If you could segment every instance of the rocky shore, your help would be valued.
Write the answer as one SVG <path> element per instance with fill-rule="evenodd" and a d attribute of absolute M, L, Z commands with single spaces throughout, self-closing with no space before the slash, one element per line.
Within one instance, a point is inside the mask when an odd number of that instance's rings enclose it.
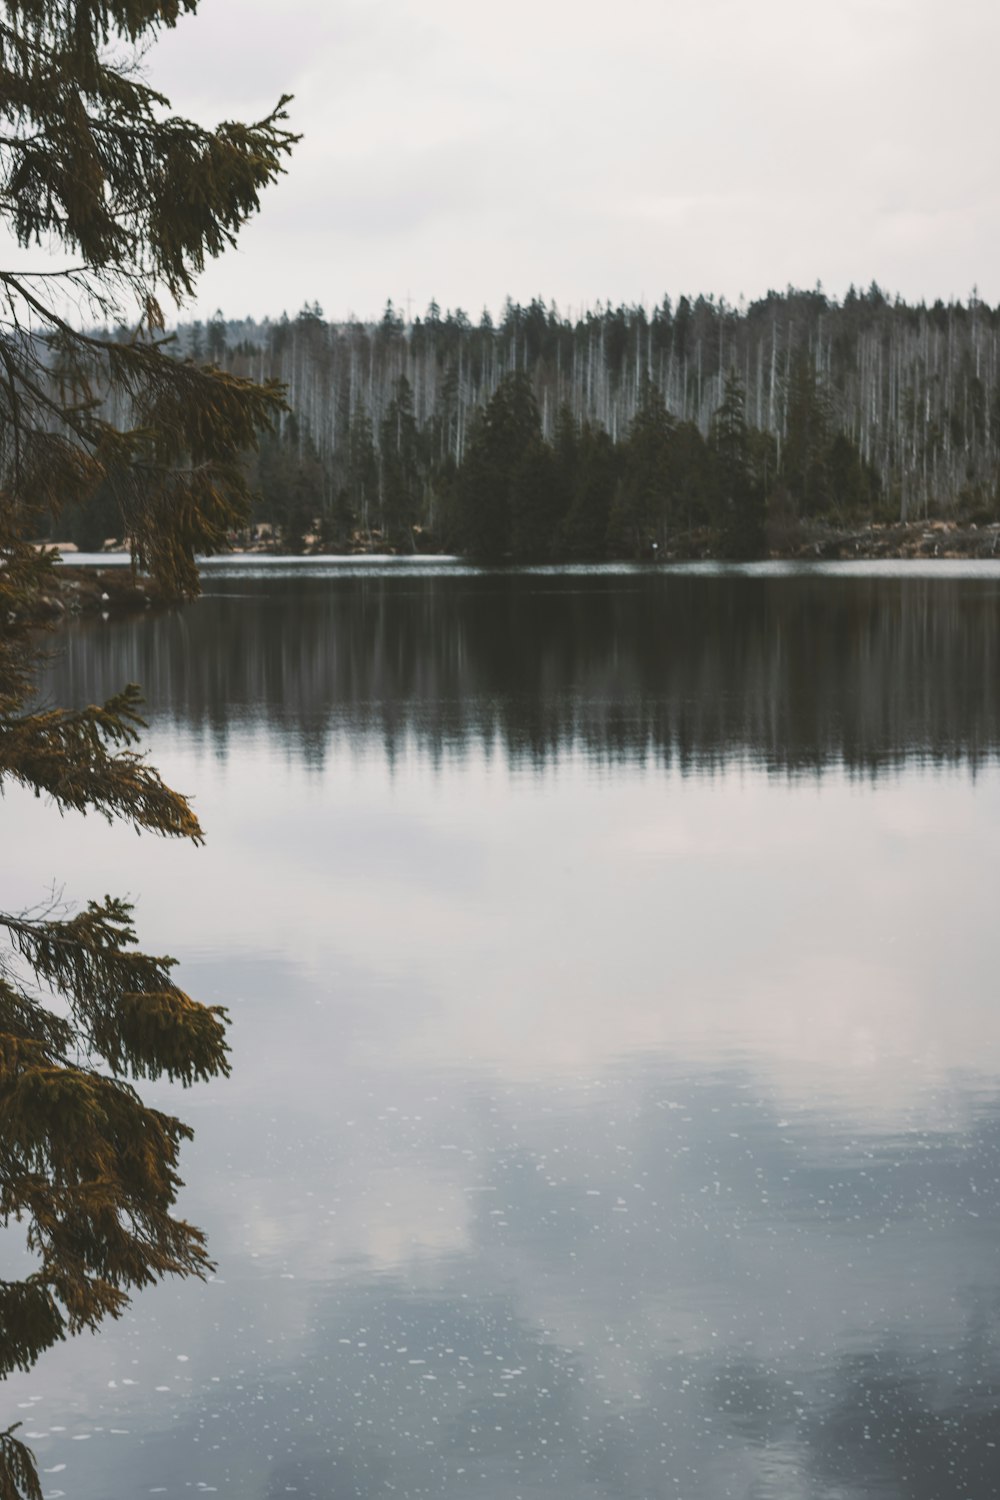
<path fill-rule="evenodd" d="M 121 566 L 105 568 L 62 564 L 53 575 L 52 586 L 33 600 L 31 617 L 40 624 L 56 623 L 65 618 L 89 614 L 110 615 L 136 611 L 169 603 L 169 597 L 148 577 L 133 575 L 132 570 Z"/>
<path fill-rule="evenodd" d="M 873 525 L 854 530 L 840 530 L 825 526 L 802 527 L 802 535 L 779 555 L 805 560 L 814 557 L 837 559 L 870 558 L 874 559 L 941 558 L 981 559 L 1000 558 L 1000 522 L 980 525 L 949 520 L 933 520 Z"/>
<path fill-rule="evenodd" d="M 782 531 L 770 528 L 767 558 L 799 562 L 871 559 L 1000 559 L 1000 523 L 976 524 L 945 520 L 874 524 L 858 528 L 838 528 L 825 523 L 795 523 Z M 164 606 L 173 601 L 150 579 L 120 565 L 108 567 L 79 566 L 67 561 L 53 574 L 53 586 L 36 598 L 31 616 L 41 624 L 84 615 L 115 615 Z M 707 527 L 670 536 L 664 551 L 647 553 L 647 560 L 672 561 L 716 560 L 725 556 L 717 533 Z M 246 555 L 278 549 L 257 547 Z M 314 556 L 326 551 L 318 548 L 307 553 Z"/>
<path fill-rule="evenodd" d="M 1000 559 L 1000 522 L 978 523 L 942 519 L 879 523 L 857 526 L 838 526 L 819 521 L 805 522 L 792 519 L 785 523 L 768 521 L 765 558 L 790 561 L 947 558 L 958 559 Z M 715 528 L 703 527 L 670 534 L 663 548 L 654 548 L 651 541 L 641 557 L 645 561 L 721 560 L 727 556 L 722 536 Z M 412 555 L 411 550 L 387 548 L 381 541 L 368 545 L 359 541 L 343 552 L 317 544 L 306 548 L 304 555 L 361 555 L 373 551 Z M 251 553 L 280 551 L 280 545 L 264 543 L 245 550 Z M 425 539 L 431 551 L 435 550 L 431 539 Z M 571 559 L 551 558 L 554 563 Z"/>
<path fill-rule="evenodd" d="M 958 559 L 1000 559 L 1000 523 L 977 524 L 946 520 L 927 520 L 895 523 L 879 523 L 857 527 L 838 527 L 822 522 L 793 522 L 785 526 L 769 525 L 766 555 L 769 559 L 804 562 L 821 560 Z M 670 537 L 665 550 L 665 561 L 712 560 L 724 555 L 718 534 L 708 527 Z"/>

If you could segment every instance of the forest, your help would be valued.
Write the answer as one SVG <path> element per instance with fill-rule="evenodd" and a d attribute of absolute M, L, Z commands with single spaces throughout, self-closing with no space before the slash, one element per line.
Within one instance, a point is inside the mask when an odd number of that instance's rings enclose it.
<path fill-rule="evenodd" d="M 947 517 L 980 524 L 1000 517 L 1000 313 L 971 296 L 967 302 L 910 305 L 872 285 L 837 301 L 821 292 L 790 289 L 737 308 L 714 296 L 665 300 L 657 307 L 599 305 L 571 319 L 536 298 L 526 308 L 508 300 L 498 321 L 431 306 L 409 321 L 389 302 L 379 323 L 328 322 L 317 303 L 275 321 L 213 319 L 178 326 L 172 347 L 175 358 L 285 385 L 288 409 L 248 461 L 255 498 L 255 532 L 287 550 L 451 551 L 490 562 L 712 554 L 739 557 L 779 550 L 803 523 L 822 521 L 844 528 Z M 110 536 L 111 516 L 100 495 L 68 517 L 68 538 L 90 549 Z"/>

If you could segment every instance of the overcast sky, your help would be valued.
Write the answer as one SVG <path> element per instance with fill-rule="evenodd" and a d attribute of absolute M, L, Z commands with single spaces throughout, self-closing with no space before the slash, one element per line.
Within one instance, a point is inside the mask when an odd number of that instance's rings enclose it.
<path fill-rule="evenodd" d="M 537 294 L 567 310 L 602 299 L 651 302 L 686 290 L 754 298 L 772 287 L 816 285 L 836 294 L 872 280 L 909 298 L 979 295 L 1000 302 L 1000 134 L 996 120 L 1000 6 L 983 0 L 503 0 L 201 0 L 198 12 L 162 38 L 148 56 L 150 76 L 181 111 L 204 121 L 261 116 L 283 91 L 295 94 L 291 122 L 304 136 L 280 185 L 266 193 L 261 215 L 200 284 L 196 313 L 276 315 L 317 299 L 329 318 L 378 315 L 388 297 L 416 316 L 432 297 L 472 313 Z"/>

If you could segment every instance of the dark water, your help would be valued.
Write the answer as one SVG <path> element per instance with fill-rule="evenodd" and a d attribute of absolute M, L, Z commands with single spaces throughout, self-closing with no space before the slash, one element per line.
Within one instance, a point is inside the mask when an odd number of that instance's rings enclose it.
<path fill-rule="evenodd" d="M 122 1323 L 58 1349 L 2 1393 L 39 1452 L 49 1497 L 277 1496 L 695 1500 L 977 1500 L 1000 1493 L 1000 1022 L 997 897 L 1000 886 L 1000 568 L 949 573 L 527 573 L 271 567 L 210 572 L 205 599 L 183 612 L 76 628 L 51 672 L 54 700 L 95 699 L 131 678 L 145 684 L 154 757 L 174 784 L 194 793 L 210 842 L 195 852 L 7 798 L 0 900 L 21 903 L 58 876 L 68 897 L 131 892 L 147 947 L 177 953 L 189 989 L 233 1008 L 234 1078 L 215 1087 L 154 1095 L 194 1123 L 183 1212 L 209 1230 L 218 1278 L 144 1293 Z"/>

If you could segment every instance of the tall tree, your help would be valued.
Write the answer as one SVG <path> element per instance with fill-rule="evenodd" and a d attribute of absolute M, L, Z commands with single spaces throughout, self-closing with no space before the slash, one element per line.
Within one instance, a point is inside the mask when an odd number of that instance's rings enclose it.
<path fill-rule="evenodd" d="M 818 376 L 812 356 L 807 349 L 798 349 L 792 361 L 785 389 L 785 435 L 781 453 L 781 478 L 802 515 L 814 515 L 826 509 L 830 499 L 830 478 L 828 468 L 830 436 L 830 403 L 823 383 Z"/>
<path fill-rule="evenodd" d="M 545 562 L 550 559 L 560 517 L 559 504 L 558 472 L 553 449 L 544 442 L 540 432 L 526 444 L 512 469 L 510 478 L 511 556 L 514 561 L 525 563 Z"/>
<path fill-rule="evenodd" d="M 357 408 L 350 423 L 347 472 L 347 493 L 348 505 L 365 535 L 369 535 L 378 495 L 379 476 L 378 461 L 370 419 L 362 409 Z"/>
<path fill-rule="evenodd" d="M 389 545 L 413 546 L 413 526 L 419 521 L 421 496 L 421 441 L 414 416 L 412 390 L 406 376 L 400 376 L 395 383 L 393 394 L 380 428 L 381 500 L 383 537 Z"/>
<path fill-rule="evenodd" d="M 502 379 L 476 426 L 457 480 L 457 495 L 465 546 L 471 555 L 484 561 L 502 561 L 510 555 L 513 543 L 513 499 L 515 478 L 527 455 L 541 440 L 541 420 L 529 379 L 519 372 Z"/>
<path fill-rule="evenodd" d="M 658 548 L 664 548 L 673 510 L 671 450 L 676 423 L 668 412 L 661 391 L 648 378 L 643 384 L 638 409 L 631 425 L 625 451 L 622 477 L 611 523 L 622 541 L 637 555 L 649 550 L 654 542 Z"/>
<path fill-rule="evenodd" d="M 256 125 L 226 122 L 210 130 L 170 114 L 168 101 L 145 83 L 140 64 L 145 46 L 197 0 L 0 0 L 0 218 L 24 250 L 40 243 L 61 247 L 72 261 L 62 273 L 0 272 L 0 779 L 48 796 L 62 811 L 97 812 L 161 834 L 201 841 L 201 829 L 185 799 L 168 788 L 135 748 L 143 724 L 135 686 L 102 704 L 78 710 L 33 707 L 36 616 L 52 580 L 52 559 L 26 542 L 64 503 L 83 503 L 100 488 L 112 498 L 137 562 L 176 594 L 196 593 L 195 553 L 216 551 L 248 508 L 244 453 L 282 405 L 281 390 L 170 355 L 159 296 L 186 297 L 205 261 L 230 245 L 295 141 L 283 125 L 285 101 Z M 74 915 L 35 909 L 0 913 L 0 1221 L 22 1223 L 35 1267 L 23 1280 L 0 1280 L 0 1376 L 31 1365 L 53 1341 L 121 1312 L 131 1292 L 168 1273 L 201 1275 L 209 1264 L 201 1233 L 174 1215 L 179 1146 L 191 1132 L 179 1120 L 145 1106 L 131 1081 L 165 1075 L 186 1085 L 228 1070 L 222 1012 L 189 999 L 172 979 L 172 960 L 139 952 L 128 902 L 105 896 Z M 41 1496 L 32 1456 L 10 1428 L 0 1435 L 0 1496 Z M 72 296 L 90 322 L 122 327 L 122 336 L 94 336 L 71 325 L 58 310 Z"/>
<path fill-rule="evenodd" d="M 604 556 L 610 513 L 621 471 L 620 453 L 607 433 L 587 423 L 581 430 L 576 451 L 576 462 L 573 472 L 572 499 L 562 527 L 562 542 L 572 559 L 597 560 Z"/>
<path fill-rule="evenodd" d="M 671 460 L 677 519 L 688 530 L 704 524 L 710 517 L 713 496 L 712 489 L 710 457 L 705 440 L 695 422 L 679 422 L 672 441 Z"/>
<path fill-rule="evenodd" d="M 763 486 L 752 467 L 750 433 L 746 424 L 743 386 L 731 370 L 726 379 L 723 401 L 713 416 L 709 439 L 709 448 L 713 462 L 717 521 L 726 553 L 734 557 L 753 557 L 759 555 L 764 546 L 765 500 Z"/>

